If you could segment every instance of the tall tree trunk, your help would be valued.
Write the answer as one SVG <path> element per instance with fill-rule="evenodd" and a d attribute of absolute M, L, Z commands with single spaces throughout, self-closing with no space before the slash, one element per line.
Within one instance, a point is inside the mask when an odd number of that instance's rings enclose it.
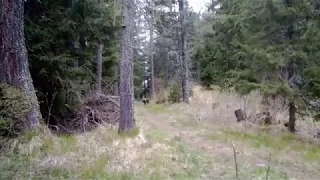
<path fill-rule="evenodd" d="M 151 79 L 150 77 L 151 83 L 151 98 L 153 98 L 155 97 L 155 93 L 154 70 L 154 38 L 153 34 L 154 30 L 154 4 L 153 0 L 151 0 L 151 16 L 149 24 L 150 28 L 150 53 L 151 75 Z"/>
<path fill-rule="evenodd" d="M 183 79 L 184 77 L 182 89 L 183 89 L 183 99 L 185 103 L 189 103 L 189 95 L 190 97 L 189 88 L 189 80 L 190 76 L 189 69 L 189 65 L 190 59 L 188 51 L 189 47 L 188 49 L 187 35 L 186 26 L 184 29 L 184 59 L 183 63 L 184 69 L 184 74 Z"/>
<path fill-rule="evenodd" d="M 296 131 L 295 129 L 296 113 L 296 109 L 295 104 L 292 100 L 289 104 L 289 117 L 288 130 L 293 133 Z"/>
<path fill-rule="evenodd" d="M 289 103 L 289 120 L 288 129 L 289 131 L 294 133 L 295 131 L 296 112 L 295 102 L 294 101 L 294 97 L 291 97 Z M 294 77 L 295 74 L 294 59 L 289 57 L 287 68 L 287 81 L 290 82 L 290 79 Z M 294 33 L 294 29 L 293 22 L 290 22 L 289 26 L 287 27 L 286 34 L 286 38 L 290 41 L 292 40 Z M 292 4 L 292 0 L 285 0 L 284 3 L 287 8 L 290 8 Z M 288 18 L 288 21 L 292 19 L 290 18 Z M 290 85 L 292 89 L 294 87 Z M 290 43 L 288 47 L 290 48 Z"/>
<path fill-rule="evenodd" d="M 118 132 L 121 133 L 131 131 L 135 126 L 134 112 L 133 105 L 133 98 L 134 100 L 133 93 L 133 45 L 132 41 L 133 41 L 134 13 L 134 9 L 135 5 L 133 0 L 122 0 L 122 24 L 123 28 L 121 38 L 121 52 L 120 75 L 120 117 L 119 128 Z"/>
<path fill-rule="evenodd" d="M 180 33 L 179 49 L 180 63 L 182 63 L 182 88 L 183 100 L 185 103 L 189 103 L 189 87 L 188 89 L 189 83 L 189 73 L 188 58 L 186 57 L 187 53 L 187 44 L 186 23 L 185 18 L 186 20 L 185 14 L 186 16 L 186 10 L 184 6 L 184 0 L 179 0 L 179 8 L 180 16 L 179 18 L 181 30 Z"/>
<path fill-rule="evenodd" d="M 31 109 L 26 116 L 24 123 L 26 129 L 35 129 L 39 128 L 40 124 L 40 120 L 41 116 L 37 97 L 34 88 L 32 79 L 30 74 L 29 67 L 27 49 L 26 49 L 24 33 L 24 0 L 1 0 L 0 3 L 0 68 L 0 83 L 6 83 L 15 87 L 19 88 L 27 94 L 29 101 Z"/>
<path fill-rule="evenodd" d="M 200 62 L 201 61 L 197 60 L 197 80 L 200 85 L 201 82 L 201 69 Z"/>
<path fill-rule="evenodd" d="M 296 114 L 296 108 L 295 104 L 294 97 L 291 97 L 289 100 L 289 117 L 288 130 L 293 133 L 295 132 L 295 128 Z M 291 59 L 288 66 L 288 83 L 293 76 L 294 78 L 294 72 L 295 72 L 293 60 Z M 291 88 L 294 88 L 290 83 Z"/>
<path fill-rule="evenodd" d="M 119 94 L 119 65 L 117 61 L 117 65 L 116 63 L 113 68 L 114 68 L 114 74 L 115 80 L 113 84 L 113 94 L 116 96 L 120 95 Z M 117 0 L 112 1 L 114 2 L 113 7 L 113 27 L 116 27 L 116 16 Z"/>
<path fill-rule="evenodd" d="M 115 96 L 119 96 L 119 67 L 118 63 L 113 67 L 114 69 L 114 74 L 115 80 L 113 84 L 113 92 Z"/>
<path fill-rule="evenodd" d="M 101 88 L 102 80 L 102 59 L 103 49 L 104 45 L 101 43 L 100 42 L 97 46 L 97 62 L 96 79 L 96 91 L 97 93 L 101 93 L 102 87 Z"/>

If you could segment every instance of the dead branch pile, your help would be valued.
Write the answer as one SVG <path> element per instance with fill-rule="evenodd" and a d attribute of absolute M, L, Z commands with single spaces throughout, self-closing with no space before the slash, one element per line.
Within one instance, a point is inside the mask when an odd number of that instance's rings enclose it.
<path fill-rule="evenodd" d="M 81 108 L 71 117 L 66 118 L 63 124 L 58 125 L 62 128 L 60 131 L 64 131 L 68 133 L 81 132 L 89 131 L 95 128 L 101 124 L 108 124 L 115 125 L 119 121 L 120 115 L 120 100 L 119 96 L 108 96 L 101 94 L 95 94 L 86 100 Z"/>
<path fill-rule="evenodd" d="M 254 124 L 261 125 L 275 125 L 280 123 L 274 118 L 274 117 L 270 115 L 270 112 L 263 112 L 256 114 L 248 118 L 248 120 Z"/>

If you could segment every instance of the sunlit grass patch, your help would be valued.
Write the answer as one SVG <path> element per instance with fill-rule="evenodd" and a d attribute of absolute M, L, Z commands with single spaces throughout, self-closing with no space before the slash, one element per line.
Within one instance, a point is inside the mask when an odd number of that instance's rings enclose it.
<path fill-rule="evenodd" d="M 240 171 L 239 175 L 241 179 L 257 179 L 255 180 L 262 179 L 268 179 L 266 178 L 273 180 L 271 179 L 284 180 L 288 180 L 290 179 L 287 173 L 280 171 L 272 167 L 269 167 L 269 171 L 267 166 L 263 167 L 248 167 L 242 168 L 240 165 Z"/>
<path fill-rule="evenodd" d="M 169 105 L 163 104 L 148 104 L 147 106 L 146 104 L 146 110 L 147 108 L 150 112 L 157 113 L 163 113 L 168 111 L 167 106 Z"/>
<path fill-rule="evenodd" d="M 319 162 L 320 158 L 320 146 L 309 146 L 307 151 L 304 152 L 303 156 L 305 160 Z"/>
<path fill-rule="evenodd" d="M 54 167 L 47 169 L 41 171 L 34 179 L 65 179 L 72 179 L 72 173 L 66 169 L 65 168 L 61 168 Z"/>
<path fill-rule="evenodd" d="M 77 140 L 75 136 L 73 135 L 64 135 L 60 137 L 59 136 L 60 146 L 62 153 L 65 152 L 69 152 L 76 151 L 77 147 Z"/>
<path fill-rule="evenodd" d="M 215 141 L 220 140 L 227 142 L 234 141 L 239 141 L 244 142 L 251 146 L 255 148 L 267 148 L 274 152 L 283 152 L 287 150 L 293 151 L 299 153 L 303 159 L 310 161 L 320 161 L 320 145 L 304 141 L 297 137 L 293 134 L 279 132 L 277 133 L 272 133 L 269 131 L 250 132 L 246 132 L 235 130 L 229 128 L 222 130 L 222 133 L 212 133 L 208 135 L 208 138 Z"/>
<path fill-rule="evenodd" d="M 25 143 L 27 143 L 31 141 L 32 139 L 33 138 L 40 135 L 40 131 L 38 130 L 25 130 L 19 138 L 20 142 Z"/>
<path fill-rule="evenodd" d="M 143 176 L 149 179 L 195 179 L 199 179 L 202 174 L 206 174 L 209 170 L 210 165 L 212 162 L 212 158 L 205 153 L 196 151 L 197 150 L 192 149 L 185 144 L 184 145 L 181 141 L 174 137 L 170 138 L 166 138 L 163 134 L 159 133 L 155 133 L 157 134 L 150 139 L 158 142 L 163 143 L 163 148 L 160 152 L 156 152 L 151 156 L 145 159 L 144 158 L 145 167 Z"/>
<path fill-rule="evenodd" d="M 4 156 L 2 156 L 0 160 L 0 179 L 6 179 L 19 176 L 26 176 L 28 171 L 28 167 L 30 166 L 30 156 L 26 155 L 23 155 L 15 153 L 11 153 Z"/>
<path fill-rule="evenodd" d="M 94 162 L 83 169 L 83 173 L 82 175 L 84 179 L 88 179 L 93 178 L 93 179 L 98 178 L 104 178 L 108 176 L 109 176 L 106 169 L 105 169 L 110 159 L 110 156 L 107 154 L 103 154 L 97 157 L 96 157 Z"/>
<path fill-rule="evenodd" d="M 123 138 L 127 137 L 131 137 L 131 138 L 135 137 L 139 135 L 140 131 L 139 127 L 136 127 L 127 132 L 123 132 L 118 135 Z"/>

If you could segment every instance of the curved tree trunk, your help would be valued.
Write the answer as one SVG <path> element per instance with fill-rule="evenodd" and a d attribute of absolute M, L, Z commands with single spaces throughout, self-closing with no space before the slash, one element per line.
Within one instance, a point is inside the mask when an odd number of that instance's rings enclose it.
<path fill-rule="evenodd" d="M 133 42 L 134 13 L 134 9 L 135 5 L 133 0 L 122 0 L 122 24 L 123 28 L 121 38 L 121 51 L 120 74 L 120 112 L 119 133 L 127 132 L 132 130 L 135 126 L 133 103 L 134 98 L 133 93 L 133 45 L 132 40 Z"/>
<path fill-rule="evenodd" d="M 13 86 L 19 88 L 27 94 L 30 104 L 31 109 L 28 113 L 26 117 L 24 122 L 25 128 L 30 129 L 37 129 L 40 125 L 40 120 L 41 116 L 38 101 L 35 92 L 32 79 L 30 73 L 29 68 L 27 51 L 25 43 L 24 30 L 24 0 L 1 0 L 0 3 L 0 71 L 0 83 L 5 83 Z"/>

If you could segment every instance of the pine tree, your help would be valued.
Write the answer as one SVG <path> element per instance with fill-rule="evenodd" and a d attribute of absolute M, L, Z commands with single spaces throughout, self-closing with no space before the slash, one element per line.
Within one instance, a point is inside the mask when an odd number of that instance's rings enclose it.
<path fill-rule="evenodd" d="M 39 128 L 40 124 L 40 120 L 41 116 L 39 108 L 38 100 L 36 96 L 32 80 L 29 69 L 28 54 L 25 43 L 24 26 L 24 0 L 17 0 L 15 1 L 1 1 L 0 6 L 1 13 L 0 20 L 0 36 L 2 40 L 0 42 L 0 83 L 4 83 L 18 88 L 25 92 L 28 97 L 26 98 L 29 100 L 30 110 L 27 114 L 24 120 L 24 125 L 26 129 L 35 129 Z"/>
<path fill-rule="evenodd" d="M 135 127 L 135 122 L 133 104 L 133 46 L 134 18 L 133 20 L 134 14 L 134 9 L 135 5 L 134 1 L 128 0 L 122 0 L 122 24 L 123 28 L 121 38 L 121 51 L 120 74 L 120 112 L 119 133 L 129 132 Z"/>
<path fill-rule="evenodd" d="M 319 16 L 319 12 L 316 1 L 300 1 L 292 0 L 286 1 L 260 0 L 256 1 L 250 0 L 221 0 L 213 2 L 211 9 L 213 13 L 212 18 L 207 21 L 213 25 L 213 32 L 208 33 L 203 36 L 203 40 L 204 44 L 199 46 L 195 56 L 200 60 L 202 75 L 202 82 L 206 84 L 217 84 L 228 89 L 232 87 L 240 93 L 244 95 L 253 90 L 258 90 L 267 95 L 279 95 L 289 100 L 289 130 L 294 133 L 296 116 L 296 103 L 300 98 L 310 94 L 310 76 L 315 77 L 310 70 L 310 63 L 314 68 L 320 65 L 315 64 L 314 58 L 319 56 L 315 53 L 318 48 L 316 38 L 310 37 L 318 37 L 317 29 L 319 28 L 317 20 Z"/>
<path fill-rule="evenodd" d="M 179 19 L 180 27 L 179 48 L 179 55 L 182 71 L 182 87 L 183 101 L 187 103 L 189 103 L 189 65 L 187 47 L 187 32 L 186 11 L 186 4 L 184 0 L 179 0 L 179 11 L 180 15 Z"/>

